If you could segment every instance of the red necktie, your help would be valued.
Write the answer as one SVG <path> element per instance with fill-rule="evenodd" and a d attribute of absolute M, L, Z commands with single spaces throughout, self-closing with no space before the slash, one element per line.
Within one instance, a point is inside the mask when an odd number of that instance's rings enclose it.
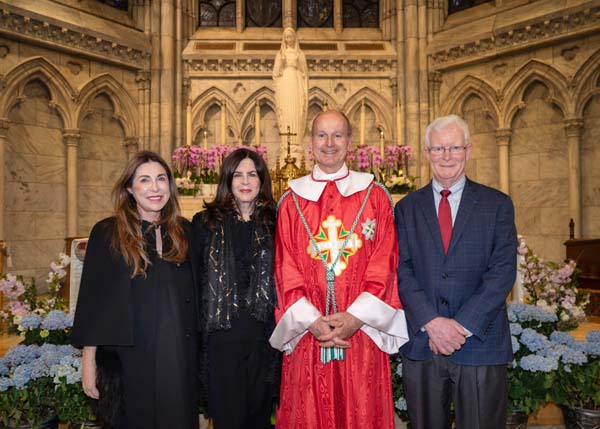
<path fill-rule="evenodd" d="M 445 255 L 447 254 L 451 238 L 452 232 L 452 218 L 450 205 L 448 199 L 448 195 L 452 194 L 450 190 L 442 190 L 440 193 L 442 197 L 439 206 L 438 213 L 438 217 L 443 246 Z"/>

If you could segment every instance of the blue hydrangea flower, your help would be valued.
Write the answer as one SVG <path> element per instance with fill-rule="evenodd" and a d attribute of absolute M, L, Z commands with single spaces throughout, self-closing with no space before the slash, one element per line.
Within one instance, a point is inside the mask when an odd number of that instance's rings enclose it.
<path fill-rule="evenodd" d="M 574 338 L 569 333 L 565 332 L 557 331 L 553 331 L 550 336 L 550 340 L 556 342 L 556 343 L 565 345 L 569 346 L 573 344 L 574 342 Z"/>
<path fill-rule="evenodd" d="M 38 358 L 40 354 L 39 347 L 36 345 L 24 346 L 26 345 L 17 345 L 7 351 L 5 355 L 0 359 L 0 366 L 4 365 L 9 368 L 25 363 L 29 363 Z"/>
<path fill-rule="evenodd" d="M 547 311 L 537 306 L 517 303 L 513 303 L 508 306 L 507 311 L 508 317 L 510 322 L 521 322 L 536 321 L 544 323 L 556 322 L 558 320 L 556 314 Z"/>
<path fill-rule="evenodd" d="M 12 381 L 10 378 L 6 377 L 0 377 L 0 392 L 4 392 L 5 391 L 9 388 L 12 387 Z"/>
<path fill-rule="evenodd" d="M 36 329 L 40 326 L 42 319 L 38 314 L 33 313 L 29 313 L 24 316 L 20 319 L 19 325 L 26 330 Z"/>
<path fill-rule="evenodd" d="M 32 378 L 33 364 L 23 364 L 16 367 L 12 375 L 12 383 L 15 388 L 19 390 L 23 389 Z"/>
<path fill-rule="evenodd" d="M 561 359 L 564 364 L 575 364 L 580 365 L 588 362 L 587 356 L 581 351 L 570 348 L 566 348 L 561 355 Z"/>
<path fill-rule="evenodd" d="M 587 354 L 591 356 L 600 356 L 600 342 L 587 342 L 584 347 L 583 351 Z"/>
<path fill-rule="evenodd" d="M 399 362 L 396 369 L 396 374 L 400 377 L 402 377 L 403 371 L 403 367 L 402 362 Z"/>
<path fill-rule="evenodd" d="M 600 343 L 600 330 L 595 330 L 587 333 L 586 338 L 588 342 L 593 343 Z"/>
<path fill-rule="evenodd" d="M 549 357 L 545 357 L 537 355 L 527 355 L 522 358 L 519 364 L 524 370 L 534 372 L 550 372 L 554 370 L 558 369 L 558 361 L 555 359 Z"/>
<path fill-rule="evenodd" d="M 511 336 L 512 349 L 513 353 L 516 353 L 520 350 L 520 346 L 519 342 L 515 336 Z"/>
<path fill-rule="evenodd" d="M 530 351 L 535 352 L 551 347 L 550 343 L 545 336 L 540 334 L 534 330 L 530 328 L 525 328 L 520 337 L 520 342 L 526 346 Z"/>
<path fill-rule="evenodd" d="M 68 328 L 72 326 L 73 322 L 72 316 L 60 310 L 53 310 L 47 313 L 42 322 L 41 327 L 42 329 L 53 330 L 60 330 Z"/>
<path fill-rule="evenodd" d="M 510 329 L 511 335 L 517 335 L 517 336 L 521 334 L 523 329 L 521 325 L 518 323 L 510 323 Z"/>

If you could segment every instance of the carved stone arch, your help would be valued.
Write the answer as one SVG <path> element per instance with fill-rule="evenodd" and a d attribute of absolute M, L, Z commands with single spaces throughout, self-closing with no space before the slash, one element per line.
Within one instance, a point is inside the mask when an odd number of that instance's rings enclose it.
<path fill-rule="evenodd" d="M 468 75 L 459 82 L 449 93 L 440 109 L 440 115 L 445 116 L 454 113 L 463 115 L 464 104 L 471 95 L 475 95 L 481 99 L 490 117 L 493 121 L 496 127 L 498 127 L 500 114 L 498 106 L 498 94 L 493 87 L 483 80 L 472 75 Z"/>
<path fill-rule="evenodd" d="M 227 126 L 232 129 L 235 135 L 240 135 L 240 124 L 238 116 L 239 109 L 237 104 L 233 98 L 222 90 L 215 87 L 211 87 L 194 99 L 192 103 L 192 141 L 195 141 L 198 133 L 202 128 L 204 124 L 203 119 L 209 108 L 216 104 L 220 106 L 222 100 L 226 100 L 226 109 L 228 117 L 228 122 Z"/>
<path fill-rule="evenodd" d="M 574 96 L 575 100 L 574 117 L 582 117 L 587 103 L 595 96 L 600 96 L 600 48 L 583 64 L 577 72 L 574 78 L 575 93 Z"/>
<path fill-rule="evenodd" d="M 546 101 L 555 105 L 562 111 L 564 117 L 571 117 L 573 109 L 570 100 L 567 80 L 561 73 L 551 66 L 537 60 L 533 59 L 522 66 L 511 78 L 504 87 L 500 110 L 501 114 L 500 119 L 499 128 L 510 128 L 512 121 L 517 113 L 526 106 L 523 100 L 524 95 L 531 84 L 537 81 L 544 85 L 550 91 Z"/>
<path fill-rule="evenodd" d="M 339 110 L 339 106 L 337 102 L 327 93 L 323 89 L 316 87 L 311 87 L 308 93 L 308 105 L 318 105 L 324 111 L 324 102 L 326 102 L 329 110 Z"/>
<path fill-rule="evenodd" d="M 365 98 L 367 103 L 375 113 L 377 123 L 383 127 L 383 130 L 388 139 L 391 139 L 393 134 L 393 121 L 391 115 L 393 111 L 391 104 L 387 101 L 378 93 L 371 88 L 363 87 L 349 98 L 345 103 L 341 110 L 350 118 L 354 112 L 360 109 L 361 101 Z M 357 127 L 353 123 L 353 128 L 357 131 Z"/>
<path fill-rule="evenodd" d="M 123 86 L 113 77 L 109 74 L 105 73 L 94 78 L 83 85 L 80 90 L 79 103 L 76 113 L 77 123 L 77 128 L 80 128 L 81 123 L 91 110 L 90 105 L 96 97 L 103 94 L 107 96 L 113 105 L 114 111 L 114 118 L 117 119 L 123 128 L 126 139 L 130 138 L 134 138 L 138 136 L 137 129 L 137 110 L 136 105 Z"/>
<path fill-rule="evenodd" d="M 34 80 L 39 80 L 45 85 L 49 92 L 50 96 L 50 106 L 56 109 L 63 122 L 63 128 L 68 129 L 75 128 L 74 113 L 74 102 L 77 98 L 77 92 L 57 68 L 51 63 L 43 57 L 34 57 L 18 64 L 11 69 L 0 81 L 0 117 L 6 117 L 9 111 L 17 104 L 23 101 L 25 85 Z"/>

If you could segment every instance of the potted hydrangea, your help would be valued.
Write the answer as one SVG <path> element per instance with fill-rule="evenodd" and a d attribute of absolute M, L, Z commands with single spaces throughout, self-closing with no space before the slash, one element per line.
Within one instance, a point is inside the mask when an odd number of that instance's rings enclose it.
<path fill-rule="evenodd" d="M 57 428 L 58 422 L 54 408 L 55 402 L 54 397 L 53 366 L 59 364 L 62 358 L 72 353 L 72 346 L 45 344 L 41 346 L 35 345 L 18 345 L 10 349 L 0 360 L 0 412 L 2 424 L 8 428 L 27 427 L 38 428 Z"/>
<path fill-rule="evenodd" d="M 515 359 L 508 369 L 509 394 L 508 409 L 509 420 L 506 427 L 526 427 L 527 419 L 530 414 L 537 411 L 540 407 L 550 399 L 549 390 L 555 380 L 558 363 L 557 358 L 549 352 L 551 344 L 546 335 L 554 330 L 554 326 L 557 321 L 556 315 L 536 306 L 514 303 L 508 306 L 508 316 L 510 323 L 512 346 Z"/>
<path fill-rule="evenodd" d="M 553 332 L 549 339 L 553 341 L 555 354 L 559 357 L 559 365 L 557 373 L 558 382 L 551 387 L 551 395 L 553 399 L 563 410 L 566 428 L 590 429 L 600 427 L 600 331 L 592 331 L 587 334 L 586 341 L 575 341 L 570 334 L 563 332 Z"/>

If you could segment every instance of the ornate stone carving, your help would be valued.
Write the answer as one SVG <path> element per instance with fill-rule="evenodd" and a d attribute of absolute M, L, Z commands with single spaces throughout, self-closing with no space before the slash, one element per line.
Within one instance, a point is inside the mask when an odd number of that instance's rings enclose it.
<path fill-rule="evenodd" d="M 583 120 L 580 118 L 571 118 L 563 121 L 567 137 L 579 137 L 583 129 Z"/>
<path fill-rule="evenodd" d="M 201 73 L 202 75 L 211 74 L 237 74 L 241 73 L 251 76 L 264 76 L 266 77 L 271 75 L 274 63 L 273 59 L 252 59 L 248 58 L 228 59 L 205 58 L 200 59 L 186 60 L 188 66 L 187 68 L 190 75 Z M 309 72 L 309 76 L 313 76 L 313 73 L 337 73 L 341 72 L 345 73 L 384 74 L 395 74 L 396 60 L 384 58 L 382 59 L 357 59 L 307 59 L 307 64 Z"/>
<path fill-rule="evenodd" d="M 512 134 L 512 129 L 510 128 L 500 128 L 495 130 L 495 134 L 496 142 L 498 146 L 507 146 L 509 145 Z"/>
<path fill-rule="evenodd" d="M 67 66 L 71 73 L 75 74 L 73 75 L 77 75 L 81 72 L 82 68 L 82 65 L 79 63 L 72 61 L 68 61 L 67 64 Z"/>
<path fill-rule="evenodd" d="M 81 137 L 80 130 L 78 129 L 64 129 L 63 132 L 63 139 L 66 146 L 78 147 Z"/>
<path fill-rule="evenodd" d="M 568 61 L 572 61 L 576 56 L 579 51 L 579 47 L 577 46 L 571 46 L 573 47 L 566 48 L 562 50 L 560 54 L 564 58 Z"/>
<path fill-rule="evenodd" d="M 504 54 L 517 49 L 522 49 L 524 45 L 533 45 L 550 41 L 564 35 L 568 35 L 574 32 L 591 32 L 598 31 L 598 26 L 600 22 L 600 5 L 566 11 L 562 16 L 544 17 L 539 17 L 537 21 L 529 21 L 506 30 L 498 29 L 490 37 L 446 48 L 438 51 L 431 55 L 432 64 L 435 68 L 439 69 L 471 62 L 492 55 Z"/>
<path fill-rule="evenodd" d="M 23 37 L 35 39 L 61 46 L 81 54 L 85 54 L 130 67 L 141 68 L 149 66 L 150 53 L 112 41 L 106 40 L 91 34 L 86 34 L 84 26 L 76 29 L 56 25 L 30 16 L 25 16 L 23 12 L 9 9 L 5 6 L 1 6 L 0 21 L 0 31 L 16 33 Z"/>

